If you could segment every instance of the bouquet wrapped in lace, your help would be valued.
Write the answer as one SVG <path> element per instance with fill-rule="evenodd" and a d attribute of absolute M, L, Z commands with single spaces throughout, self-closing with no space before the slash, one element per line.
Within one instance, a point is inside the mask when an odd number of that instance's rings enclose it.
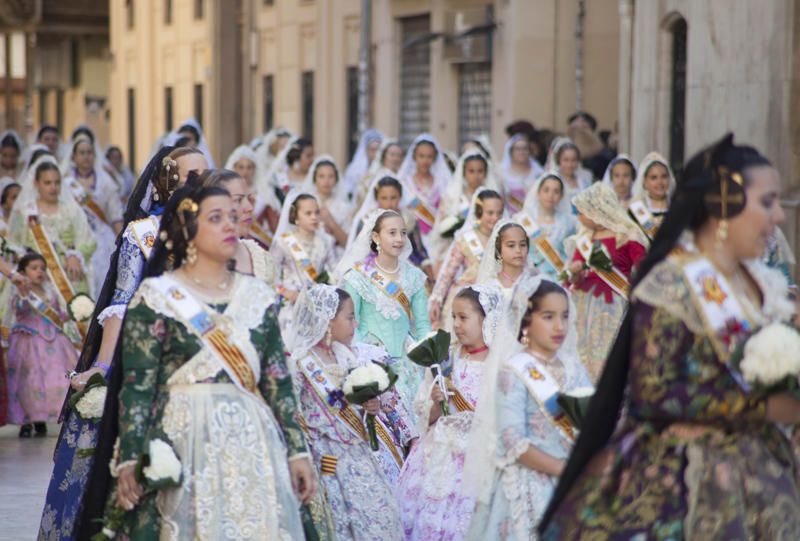
<path fill-rule="evenodd" d="M 445 397 L 448 393 L 440 365 L 448 359 L 451 336 L 449 332 L 440 329 L 430 333 L 421 340 L 411 346 L 407 353 L 409 359 L 416 364 L 430 369 L 437 384 Z M 442 410 L 442 414 L 446 416 L 450 414 L 448 400 L 443 400 L 440 404 Z"/>
<path fill-rule="evenodd" d="M 399 377 L 387 366 L 373 361 L 350 371 L 344 380 L 342 387 L 345 397 L 352 404 L 362 405 L 368 401 L 379 396 L 391 388 Z M 369 441 L 371 449 L 376 451 L 379 449 L 375 424 L 375 415 L 367 414 L 366 419 Z"/>
<path fill-rule="evenodd" d="M 557 397 L 557 402 L 571 423 L 576 429 L 580 430 L 584 419 L 588 410 L 589 403 L 595 391 L 593 387 L 582 387 L 573 390 L 568 393 L 559 393 Z"/>
<path fill-rule="evenodd" d="M 142 454 L 136 464 L 135 471 L 137 479 L 142 486 L 144 495 L 152 493 L 162 489 L 180 486 L 182 477 L 182 466 L 180 461 L 171 445 L 163 440 L 157 438 L 149 441 L 147 452 Z M 114 504 L 106 513 L 101 532 L 92 537 L 90 541 L 107 541 L 115 538 L 116 534 L 123 524 L 126 510 Z"/>
<path fill-rule="evenodd" d="M 757 392 L 767 394 L 783 391 L 797 392 L 800 387 L 800 333 L 796 327 L 781 323 L 772 323 L 755 331 L 736 349 L 731 358 L 730 363 L 741 376 L 745 384 Z"/>

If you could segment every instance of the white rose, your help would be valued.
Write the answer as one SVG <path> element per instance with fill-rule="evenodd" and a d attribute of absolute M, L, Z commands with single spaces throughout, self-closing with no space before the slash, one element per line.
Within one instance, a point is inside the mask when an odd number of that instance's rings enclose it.
<path fill-rule="evenodd" d="M 107 386 L 99 386 L 91 389 L 85 393 L 75 405 L 75 407 L 80 416 L 85 419 L 97 419 L 102 418 L 107 391 Z"/>
<path fill-rule="evenodd" d="M 180 481 L 182 466 L 172 447 L 167 443 L 160 439 L 154 439 L 149 442 L 149 450 L 150 464 L 142 470 L 145 477 L 154 482 L 170 478 L 176 483 Z"/>
<path fill-rule="evenodd" d="M 355 369 L 347 376 L 343 385 L 343 392 L 346 394 L 351 394 L 354 388 L 368 385 L 372 383 L 377 383 L 380 390 L 386 390 L 389 385 L 389 380 L 386 371 L 380 366 L 371 362 Z"/>
<path fill-rule="evenodd" d="M 569 397 L 580 398 L 592 396 L 595 392 L 595 389 L 592 387 L 581 387 L 572 390 L 567 393 Z"/>
<path fill-rule="evenodd" d="M 449 216 L 440 221 L 440 231 L 443 233 L 450 231 L 459 221 L 459 218 L 456 216 Z"/>
<path fill-rule="evenodd" d="M 91 317 L 95 309 L 95 304 L 87 295 L 78 295 L 70 302 L 70 309 L 74 318 L 79 322 L 87 320 Z"/>
<path fill-rule="evenodd" d="M 740 368 L 745 381 L 752 384 L 756 383 L 767 386 L 777 383 L 786 376 L 796 376 L 800 374 L 800 334 L 792 328 L 780 323 L 775 323 L 765 327 L 749 339 L 744 348 L 744 353 Z"/>

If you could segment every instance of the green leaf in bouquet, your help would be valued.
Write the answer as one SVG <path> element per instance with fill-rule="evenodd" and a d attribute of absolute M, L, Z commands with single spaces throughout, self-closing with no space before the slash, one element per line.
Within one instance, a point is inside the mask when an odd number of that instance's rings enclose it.
<path fill-rule="evenodd" d="M 433 350 L 437 360 L 436 362 L 440 363 L 446 360 L 449 356 L 449 351 L 451 340 L 451 336 L 449 332 L 439 329 L 433 339 Z"/>
<path fill-rule="evenodd" d="M 425 367 L 429 367 L 435 364 L 439 364 L 448 359 L 451 336 L 449 332 L 439 329 L 437 332 L 430 335 L 407 353 L 409 359 L 416 364 Z"/>
<path fill-rule="evenodd" d="M 318 274 L 315 280 L 316 284 L 322 284 L 329 285 L 331 280 L 329 274 L 327 270 L 323 270 L 322 272 Z"/>
<path fill-rule="evenodd" d="M 574 396 L 564 393 L 559 393 L 557 397 L 557 402 L 571 423 L 576 429 L 580 430 L 584 419 L 585 419 L 592 396 Z"/>
<path fill-rule="evenodd" d="M 603 245 L 600 241 L 595 241 L 592 248 L 589 259 L 589 265 L 594 268 L 605 271 L 612 271 L 613 265 L 608 253 Z"/>
<path fill-rule="evenodd" d="M 464 226 L 465 222 L 465 217 L 459 214 L 456 221 L 450 226 L 442 232 L 441 236 L 444 238 L 454 238 L 455 234 Z"/>

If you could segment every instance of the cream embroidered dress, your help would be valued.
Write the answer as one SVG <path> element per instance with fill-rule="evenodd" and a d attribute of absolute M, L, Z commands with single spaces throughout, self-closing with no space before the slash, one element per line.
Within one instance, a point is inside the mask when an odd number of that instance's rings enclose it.
<path fill-rule="evenodd" d="M 120 395 L 119 464 L 135 460 L 154 436 L 170 441 L 183 466 L 183 483 L 179 488 L 163 490 L 145 497 L 126 517 L 125 532 L 132 539 L 247 539 L 291 541 L 304 538 L 298 501 L 294 495 L 287 461 L 307 453 L 305 440 L 297 418 L 298 410 L 274 312 L 268 308 L 276 301 L 270 288 L 255 278 L 237 274 L 229 303 L 210 304 L 193 295 L 212 315 L 215 324 L 228 333 L 228 340 L 240 349 L 255 374 L 257 388 L 253 394 L 234 383 L 220 357 L 193 334 L 162 292 L 165 278 L 179 281 L 170 275 L 144 280 L 129 306 L 124 328 L 122 360 L 124 382 Z"/>

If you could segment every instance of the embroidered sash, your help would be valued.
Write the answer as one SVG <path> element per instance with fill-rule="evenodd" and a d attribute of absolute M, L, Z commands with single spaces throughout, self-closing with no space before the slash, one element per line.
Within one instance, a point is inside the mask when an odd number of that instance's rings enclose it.
<path fill-rule="evenodd" d="M 47 272 L 56 289 L 65 305 L 69 303 L 75 295 L 74 290 L 58 258 L 53 245 L 49 238 L 45 229 L 40 222 L 35 214 L 28 215 L 28 224 L 35 244 L 38 252 L 42 255 L 46 262 L 47 266 Z"/>
<path fill-rule="evenodd" d="M 525 385 L 529 393 L 537 402 L 545 416 L 564 438 L 570 442 L 575 440 L 577 432 L 558 404 L 557 400 L 558 394 L 561 390 L 557 381 L 545 368 L 542 363 L 530 355 L 526 354 L 516 355 L 507 361 L 507 365 Z"/>
<path fill-rule="evenodd" d="M 473 228 L 468 230 L 463 230 L 461 237 L 462 243 L 466 249 L 465 251 L 465 255 L 471 255 L 473 260 L 480 262 L 484 252 L 484 248 L 477 233 Z"/>
<path fill-rule="evenodd" d="M 230 336 L 216 322 L 225 317 L 198 300 L 172 277 L 168 275 L 163 275 L 152 282 L 153 287 L 161 294 L 177 317 L 203 344 L 211 352 L 220 360 L 225 371 L 239 389 L 262 399 L 257 390 L 257 375 L 259 368 L 258 358 L 248 360 L 240 348 L 230 340 Z"/>
<path fill-rule="evenodd" d="M 418 220 L 420 227 L 420 232 L 424 235 L 429 233 L 433 228 L 435 224 L 435 213 L 427 206 L 422 197 L 415 194 L 409 205 L 409 207 L 414 213 Z"/>
<path fill-rule="evenodd" d="M 592 267 L 591 270 L 597 274 L 612 290 L 624 298 L 628 297 L 630 286 L 629 282 L 625 275 L 615 267 L 612 266 L 611 272 Z M 589 237 L 585 235 L 581 235 L 576 238 L 576 247 L 588 266 L 593 247 L 593 243 Z"/>
<path fill-rule="evenodd" d="M 474 412 L 474 408 L 467 398 L 463 395 L 453 383 L 451 378 L 448 378 L 452 385 L 450 391 L 452 394 L 450 398 L 456 408 L 459 412 L 463 412 L 467 411 Z"/>
<path fill-rule="evenodd" d="M 330 380 L 323 369 L 322 364 L 313 353 L 305 359 L 298 361 L 298 365 L 306 379 L 317 394 L 319 403 L 323 405 L 331 415 L 337 417 L 342 420 L 352 434 L 364 441 L 369 441 L 366 428 L 360 417 L 350 404 L 345 402 L 345 406 L 341 407 L 329 404 L 328 398 L 334 391 L 339 390 Z M 379 439 L 391 453 L 399 466 L 403 464 L 402 456 L 381 419 L 376 416 L 376 432 Z"/>
<path fill-rule="evenodd" d="M 549 241 L 544 231 L 526 214 L 519 221 L 532 241 L 532 244 L 539 252 L 553 267 L 558 274 L 564 271 L 565 264 L 559 253 L 555 249 Z"/>
<path fill-rule="evenodd" d="M 521 211 L 524 207 L 525 190 L 512 189 L 508 191 L 506 196 L 508 205 L 515 211 Z"/>
<path fill-rule="evenodd" d="M 154 245 L 160 222 L 159 218 L 155 216 L 149 216 L 149 217 L 134 221 L 129 224 L 134 239 L 144 256 L 148 260 Z"/>
<path fill-rule="evenodd" d="M 273 239 L 273 235 L 268 229 L 263 227 L 255 221 L 253 221 L 250 228 L 250 235 L 264 244 L 268 247 L 272 246 Z"/>
<path fill-rule="evenodd" d="M 658 226 L 656 223 L 654 218 L 643 201 L 639 200 L 634 200 L 629 205 L 629 212 L 640 227 L 650 240 L 653 239 L 658 230 Z"/>
<path fill-rule="evenodd" d="M 736 348 L 748 335 L 752 328 L 744 309 L 724 275 L 718 271 L 707 258 L 701 256 L 694 259 L 690 259 L 682 265 L 684 279 L 690 291 L 693 302 L 699 313 L 713 347 L 720 359 L 726 363 Z M 746 392 L 750 388 L 737 371 L 730 369 L 731 374 Z"/>
<path fill-rule="evenodd" d="M 78 180 L 74 179 L 70 183 L 70 189 L 77 202 L 82 206 L 90 211 L 97 218 L 108 226 L 108 220 L 104 212 L 97 202 L 92 197 L 90 193 L 82 186 Z"/>
<path fill-rule="evenodd" d="M 414 322 L 413 313 L 411 307 L 411 302 L 403 290 L 399 283 L 389 279 L 376 269 L 371 271 L 367 271 L 363 263 L 357 263 L 354 268 L 364 275 L 374 285 L 386 295 L 396 301 L 402 307 L 414 328 Z"/>
<path fill-rule="evenodd" d="M 292 232 L 286 232 L 281 237 L 286 245 L 290 255 L 293 259 L 299 268 L 303 270 L 308 275 L 312 282 L 316 281 L 319 274 L 305 250 L 300 242 Z"/>
<path fill-rule="evenodd" d="M 27 296 L 23 297 L 29 304 L 33 310 L 57 328 L 69 339 L 69 335 L 66 331 L 65 326 L 67 322 L 63 321 L 57 311 L 48 303 L 33 292 L 33 291 L 29 291 Z M 75 348 L 80 349 L 83 344 L 72 342 Z"/>

